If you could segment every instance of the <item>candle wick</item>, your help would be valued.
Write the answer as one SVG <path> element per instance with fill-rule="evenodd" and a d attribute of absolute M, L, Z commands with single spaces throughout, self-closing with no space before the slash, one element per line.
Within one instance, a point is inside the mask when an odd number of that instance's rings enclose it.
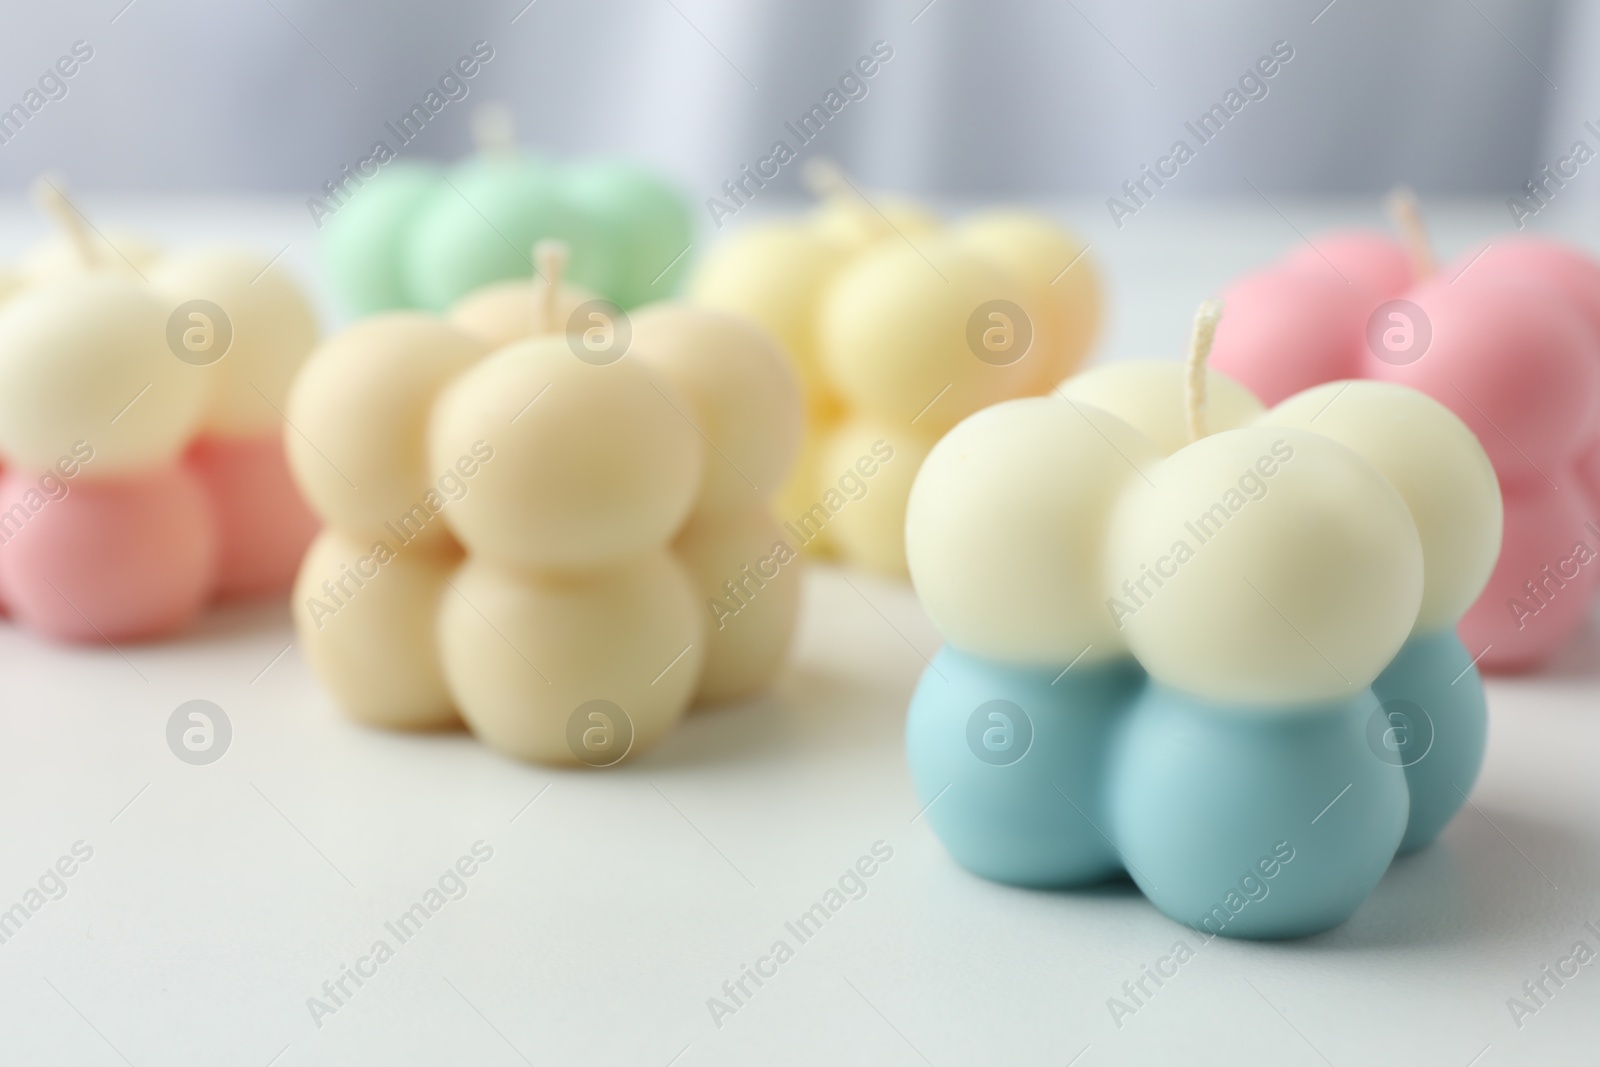
<path fill-rule="evenodd" d="M 862 218 L 869 227 L 881 231 L 886 230 L 888 225 L 871 203 L 849 179 L 841 167 L 831 158 L 820 156 L 807 160 L 802 169 L 802 183 L 813 196 L 821 200 L 838 202 L 847 205 Z"/>
<path fill-rule="evenodd" d="M 542 280 L 542 286 L 536 294 L 534 310 L 533 334 L 537 336 L 561 331 L 563 326 L 558 322 L 557 291 L 562 282 L 569 255 L 569 245 L 564 241 L 553 239 L 543 239 L 536 243 L 533 250 L 535 269 Z"/>
<path fill-rule="evenodd" d="M 1425 279 L 1435 274 L 1436 265 L 1432 244 L 1414 191 L 1406 186 L 1397 186 L 1389 195 L 1386 202 L 1388 213 L 1394 225 L 1400 230 L 1408 249 L 1414 274 L 1418 280 Z"/>
<path fill-rule="evenodd" d="M 802 181 L 806 189 L 814 196 L 820 199 L 844 195 L 853 191 L 840 166 L 830 158 L 819 156 L 806 161 L 802 169 Z"/>
<path fill-rule="evenodd" d="M 1213 345 L 1215 332 L 1223 309 L 1222 301 L 1215 299 L 1207 299 L 1201 303 L 1195 314 L 1185 366 L 1184 393 L 1187 428 L 1190 442 L 1196 441 L 1207 435 L 1206 422 L 1207 391 L 1206 386 L 1206 363 Z"/>
<path fill-rule="evenodd" d="M 473 110 L 471 120 L 472 140 L 481 154 L 499 159 L 515 158 L 517 151 L 514 120 L 510 107 L 498 101 L 486 101 Z"/>
<path fill-rule="evenodd" d="M 100 261 L 99 251 L 91 237 L 85 221 L 61 189 L 59 178 L 53 179 L 46 175 L 40 175 L 34 183 L 32 192 L 36 204 L 45 215 L 54 220 L 70 240 L 82 264 L 87 267 L 95 267 Z"/>

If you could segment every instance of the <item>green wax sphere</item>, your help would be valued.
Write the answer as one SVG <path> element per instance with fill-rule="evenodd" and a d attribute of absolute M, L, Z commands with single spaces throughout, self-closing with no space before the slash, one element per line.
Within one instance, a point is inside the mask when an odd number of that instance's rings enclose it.
<path fill-rule="evenodd" d="M 577 284 L 586 284 L 591 258 L 602 253 L 586 216 L 567 205 L 556 170 L 524 158 L 481 158 L 455 168 L 413 220 L 403 251 L 403 271 L 412 305 L 435 311 L 445 310 L 460 297 L 486 284 L 511 278 L 533 277 L 532 247 L 545 237 L 566 240 L 572 252 L 567 274 Z"/>
<path fill-rule="evenodd" d="M 689 208 L 677 190 L 652 172 L 625 161 L 599 160 L 577 163 L 564 169 L 562 185 L 569 205 L 589 218 L 600 243 L 599 252 L 584 265 L 594 271 L 588 275 L 575 261 L 569 272 L 574 282 L 601 293 L 625 309 L 673 296 L 692 258 L 685 253 L 694 237 Z"/>
<path fill-rule="evenodd" d="M 402 272 L 402 252 L 408 228 L 422 206 L 443 186 L 436 167 L 396 162 L 384 166 L 375 177 L 366 180 L 324 224 L 322 236 L 323 259 L 332 284 L 350 310 L 363 315 L 412 305 Z"/>

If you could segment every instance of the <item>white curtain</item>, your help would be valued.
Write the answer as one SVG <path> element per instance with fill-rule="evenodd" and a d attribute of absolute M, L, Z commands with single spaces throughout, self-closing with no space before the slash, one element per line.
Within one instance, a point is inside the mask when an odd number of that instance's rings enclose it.
<path fill-rule="evenodd" d="M 359 157 L 478 40 L 495 49 L 464 102 L 449 104 L 406 152 L 448 159 L 468 150 L 471 105 L 495 97 L 513 105 L 523 139 L 556 153 L 612 152 L 647 158 L 675 174 L 697 201 L 760 158 L 880 40 L 894 53 L 806 150 L 835 157 L 868 184 L 955 198 L 972 192 L 1108 196 L 1158 156 L 1281 40 L 1294 56 L 1174 180 L 1171 195 L 1250 194 L 1246 179 L 1263 190 L 1333 193 L 1376 190 L 1405 179 L 1427 192 L 1507 196 L 1600 116 L 1600 75 L 1592 73 L 1600 32 L 1596 6 L 1545 0 L 1246 0 L 1222 3 L 1094 0 L 535 0 L 367 0 L 146 0 L 36 5 L 7 0 L 7 33 L 0 37 L 0 108 L 11 107 L 81 39 L 95 54 L 0 147 L 0 182 L 14 190 L 48 168 L 83 189 L 259 190 L 308 195 Z"/>

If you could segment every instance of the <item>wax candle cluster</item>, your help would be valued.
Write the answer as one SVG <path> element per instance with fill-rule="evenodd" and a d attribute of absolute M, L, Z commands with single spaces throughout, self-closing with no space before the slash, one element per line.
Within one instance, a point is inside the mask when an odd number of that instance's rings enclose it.
<path fill-rule="evenodd" d="M 345 711 L 371 724 L 430 729 L 464 721 L 485 742 L 518 758 L 607 766 L 655 742 L 691 704 L 737 699 L 765 687 L 784 661 L 798 605 L 798 564 L 772 514 L 770 497 L 795 459 L 802 431 L 799 386 L 773 339 L 745 320 L 711 309 L 664 301 L 613 320 L 592 295 L 562 281 L 565 248 L 548 241 L 537 248 L 540 281 L 493 285 L 460 301 L 446 318 L 408 310 L 366 318 L 316 349 L 293 387 L 288 416 L 300 432 L 289 444 L 291 468 L 327 527 L 306 556 L 293 598 L 297 627 L 309 660 Z"/>
<path fill-rule="evenodd" d="M 795 475 L 780 497 L 780 511 L 815 551 L 835 550 L 847 560 L 899 575 L 906 571 L 903 534 L 906 500 L 918 468 L 937 439 L 968 414 L 997 401 L 1046 391 L 1078 366 L 1092 343 L 1099 320 L 1099 282 L 1082 242 L 1048 218 L 1020 211 L 996 210 L 975 214 L 948 228 L 929 210 L 897 198 L 866 198 L 831 164 L 808 167 L 808 179 L 824 200 L 811 216 L 748 225 L 711 250 L 689 284 L 693 299 L 752 318 L 772 331 L 794 359 L 805 393 L 808 435 Z M 849 492 L 852 466 L 876 444 L 893 454 L 858 498 Z"/>
<path fill-rule="evenodd" d="M 970 416 L 933 448 L 913 488 L 905 534 L 913 582 L 929 615 L 949 643 L 925 672 L 910 707 L 906 738 L 913 779 L 931 825 L 958 861 L 982 876 L 1028 886 L 1079 886 L 1127 873 L 1166 915 L 1215 933 L 1252 937 L 1300 936 L 1333 926 L 1355 910 L 1397 853 L 1432 841 L 1461 804 L 1481 764 L 1486 714 L 1479 679 L 1452 627 L 1487 581 L 1498 549 L 1502 505 L 1492 467 L 1469 427 L 1434 399 L 1390 382 L 1354 381 L 1315 386 L 1265 411 L 1247 389 L 1201 364 L 1213 318 L 1203 314 L 1191 363 L 1116 363 L 1067 380 L 1055 395 L 1004 402 Z"/>
<path fill-rule="evenodd" d="M 29 254 L 17 270 L 0 277 L 0 549 L 0 600 L 20 622 L 58 639 L 94 642 L 151 638 L 183 627 L 212 599 L 261 595 L 287 589 L 316 524 L 293 487 L 283 455 L 280 411 L 292 376 L 317 339 L 312 308 L 282 268 L 256 253 L 234 248 L 199 246 L 164 251 L 139 236 L 91 229 L 53 182 L 40 181 L 38 195 L 64 231 Z"/>
<path fill-rule="evenodd" d="M 1520 670 L 1544 663 L 1586 621 L 1600 585 L 1600 351 L 1600 264 L 1582 251 L 1551 239 L 1523 235 L 1493 242 L 1436 271 L 1413 201 L 1403 195 L 1394 202 L 1408 241 L 1371 230 L 1315 235 L 1307 245 L 1261 272 L 1238 279 L 1223 295 L 1232 312 L 1218 331 L 1212 363 L 1244 383 L 1269 404 L 1318 382 L 1357 377 L 1402 383 L 1430 395 L 1470 425 L 1492 461 L 1505 499 L 1504 549 L 1481 598 L 1467 611 L 1460 634 L 1486 670 Z"/>
<path fill-rule="evenodd" d="M 648 169 L 623 161 L 601 159 L 561 162 L 529 156 L 516 147 L 504 109 L 482 108 L 473 117 L 481 153 L 447 170 L 420 163 L 390 163 L 373 178 L 344 191 L 342 202 L 324 227 L 324 251 L 329 276 L 343 299 L 359 314 L 410 307 L 442 312 L 470 292 L 499 281 L 521 279 L 527 273 L 527 250 L 540 239 L 562 239 L 573 251 L 567 274 L 575 282 L 625 309 L 673 295 L 688 265 L 692 231 L 688 205 L 672 185 Z"/>

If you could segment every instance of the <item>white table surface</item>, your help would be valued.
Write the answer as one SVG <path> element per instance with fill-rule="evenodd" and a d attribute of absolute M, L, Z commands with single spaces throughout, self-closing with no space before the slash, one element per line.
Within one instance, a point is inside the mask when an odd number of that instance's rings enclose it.
<path fill-rule="evenodd" d="M 407 736 L 362 729 L 334 710 L 294 646 L 286 608 L 276 603 L 219 610 L 179 641 L 118 649 L 56 647 L 0 622 L 0 910 L 10 906 L 78 840 L 94 855 L 0 950 L 0 1064 L 149 1065 L 546 1064 L 1149 1064 L 1574 1064 L 1600 1061 L 1600 965 L 1587 965 L 1519 1028 L 1505 1002 L 1580 940 L 1599 950 L 1600 821 L 1600 634 L 1590 631 L 1545 675 L 1490 681 L 1491 745 L 1473 801 L 1431 849 L 1397 863 L 1348 924 L 1298 943 L 1208 943 L 1132 1017 L 1115 1026 L 1106 1001 L 1191 931 L 1167 921 L 1128 886 L 1059 895 L 986 884 L 955 866 L 916 812 L 902 753 L 903 706 L 938 638 L 904 585 L 822 567 L 809 574 L 794 660 L 769 695 L 745 705 L 694 715 L 644 758 L 605 772 L 563 772 L 513 763 L 462 734 Z M 1229 278 L 1333 220 L 1377 221 L 1377 208 L 1304 203 L 1192 205 L 1156 204 L 1116 233 L 1093 203 L 1074 209 L 1113 280 L 1109 355 L 1179 352 L 1194 304 Z M 310 278 L 315 236 L 301 206 L 287 202 L 175 203 L 84 197 L 97 224 L 140 225 L 174 242 L 205 233 L 250 241 Z M 705 1003 L 758 956 L 878 840 L 894 852 L 853 901 L 718 1028 Z M 480 839 L 494 857 L 334 1014 L 314 1024 L 306 1000 L 368 950 L 394 920 Z M 176 705 L 198 697 L 225 708 L 235 736 L 220 762 L 190 767 L 167 750 L 165 724 Z M 1446 252 L 1506 228 L 1503 206 L 1462 204 L 1433 208 Z M 43 229 L 18 203 L 0 206 L 0 255 L 8 256 Z"/>

